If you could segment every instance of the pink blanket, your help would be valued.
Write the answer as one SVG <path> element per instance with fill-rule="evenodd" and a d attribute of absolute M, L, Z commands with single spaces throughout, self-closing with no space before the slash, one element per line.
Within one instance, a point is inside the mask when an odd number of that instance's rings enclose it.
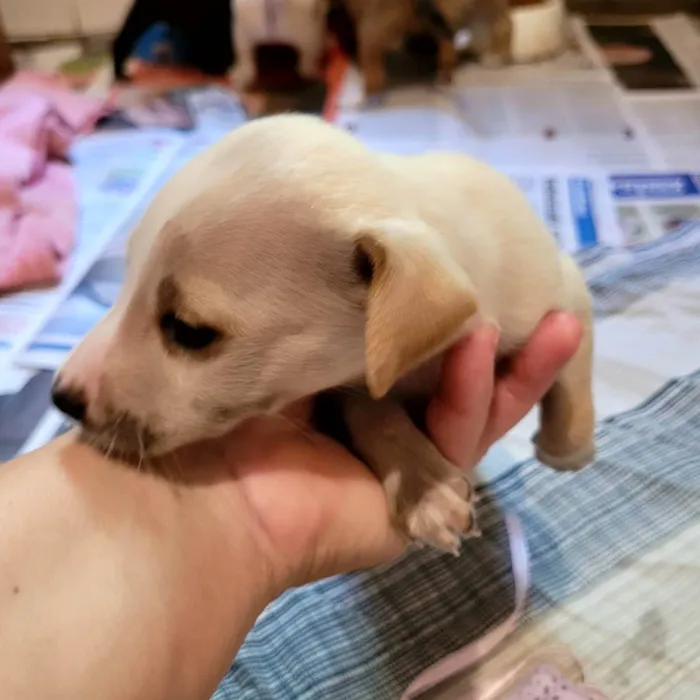
<path fill-rule="evenodd" d="M 65 263 L 73 247 L 78 218 L 77 196 L 71 168 L 64 159 L 75 136 L 93 129 L 96 119 L 106 111 L 103 101 L 73 92 L 59 83 L 57 79 L 21 72 L 0 88 L 0 293 L 22 288 L 54 284 L 60 280 Z"/>

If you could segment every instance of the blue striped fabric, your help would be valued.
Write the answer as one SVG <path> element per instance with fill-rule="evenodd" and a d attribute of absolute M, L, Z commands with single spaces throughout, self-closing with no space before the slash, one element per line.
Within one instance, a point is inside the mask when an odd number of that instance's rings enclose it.
<path fill-rule="evenodd" d="M 267 610 L 253 630 L 214 697 L 218 700 L 343 698 L 347 700 L 396 699 L 412 679 L 427 666 L 482 634 L 488 627 L 508 615 L 513 592 L 502 518 L 503 510 L 516 512 L 523 522 L 532 554 L 533 591 L 529 615 L 537 614 L 574 595 L 700 515 L 700 372 L 671 382 L 637 408 L 603 421 L 598 429 L 599 458 L 594 466 L 576 475 L 557 474 L 531 461 L 519 466 L 488 486 L 478 510 L 484 538 L 466 542 L 460 559 L 427 551 L 414 552 L 387 569 L 351 576 L 339 577 L 287 593 Z M 683 234 L 633 252 L 621 253 L 603 248 L 583 253 L 580 262 L 589 272 L 598 311 L 602 315 L 621 311 L 633 300 L 651 292 L 677 276 L 700 275 L 700 249 L 696 241 L 698 230 L 690 228 Z M 621 259 L 598 275 L 592 272 L 610 257 Z"/>
<path fill-rule="evenodd" d="M 634 302 L 660 289 L 673 280 L 696 276 L 700 267 L 700 223 L 695 223 L 680 230 L 675 234 L 658 242 L 635 248 L 633 252 L 619 252 L 608 248 L 581 255 L 580 263 L 584 269 L 589 271 L 588 282 L 593 296 L 596 316 L 600 318 L 622 313 Z M 597 275 L 595 269 L 600 267 L 607 268 Z"/>

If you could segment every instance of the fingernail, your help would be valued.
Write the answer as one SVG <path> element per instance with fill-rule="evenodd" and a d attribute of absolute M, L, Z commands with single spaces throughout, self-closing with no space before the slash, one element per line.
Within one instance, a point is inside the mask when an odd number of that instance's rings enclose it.
<path fill-rule="evenodd" d="M 545 318 L 551 321 L 556 322 L 566 321 L 567 322 L 575 321 L 577 320 L 576 316 L 572 313 L 566 311 L 556 310 L 548 313 Z"/>
<path fill-rule="evenodd" d="M 572 333 L 580 333 L 582 328 L 581 320 L 572 312 L 562 311 L 552 311 L 545 317 L 549 322 L 558 325 L 561 330 L 566 330 Z"/>

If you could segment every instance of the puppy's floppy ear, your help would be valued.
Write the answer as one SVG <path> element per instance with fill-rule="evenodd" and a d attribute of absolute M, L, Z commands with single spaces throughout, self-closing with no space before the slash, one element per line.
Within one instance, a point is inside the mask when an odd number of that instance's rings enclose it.
<path fill-rule="evenodd" d="M 419 222 L 390 220 L 362 230 L 355 240 L 355 265 L 359 275 L 368 286 L 365 333 L 366 381 L 371 394 L 375 399 L 384 396 L 399 378 L 445 348 L 457 338 L 466 321 L 476 312 L 477 306 L 474 290 L 466 274 L 451 258 L 445 244 L 436 232 Z"/>

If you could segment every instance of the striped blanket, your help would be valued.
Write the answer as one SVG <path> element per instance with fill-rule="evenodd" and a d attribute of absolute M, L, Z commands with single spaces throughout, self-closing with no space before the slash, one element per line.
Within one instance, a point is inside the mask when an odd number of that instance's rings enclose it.
<path fill-rule="evenodd" d="M 700 636 L 698 632 L 697 593 L 700 588 L 700 366 L 700 224 L 633 252 L 596 248 L 580 256 L 594 294 L 597 317 L 596 391 L 600 421 L 597 435 L 599 454 L 596 465 L 576 475 L 554 473 L 526 458 L 533 424 L 527 420 L 499 446 L 501 467 L 482 476 L 480 521 L 485 537 L 467 542 L 459 559 L 427 551 L 414 552 L 390 567 L 363 574 L 338 577 L 288 592 L 264 612 L 215 695 L 216 700 L 394 699 L 427 666 L 476 638 L 510 613 L 514 595 L 502 513 L 516 512 L 524 525 L 531 553 L 533 586 L 527 618 L 509 644 L 523 653 L 553 642 L 567 644 L 583 662 L 589 678 L 617 700 L 653 699 L 696 700 L 700 695 Z M 429 697 L 452 698 L 468 677 Z"/>

